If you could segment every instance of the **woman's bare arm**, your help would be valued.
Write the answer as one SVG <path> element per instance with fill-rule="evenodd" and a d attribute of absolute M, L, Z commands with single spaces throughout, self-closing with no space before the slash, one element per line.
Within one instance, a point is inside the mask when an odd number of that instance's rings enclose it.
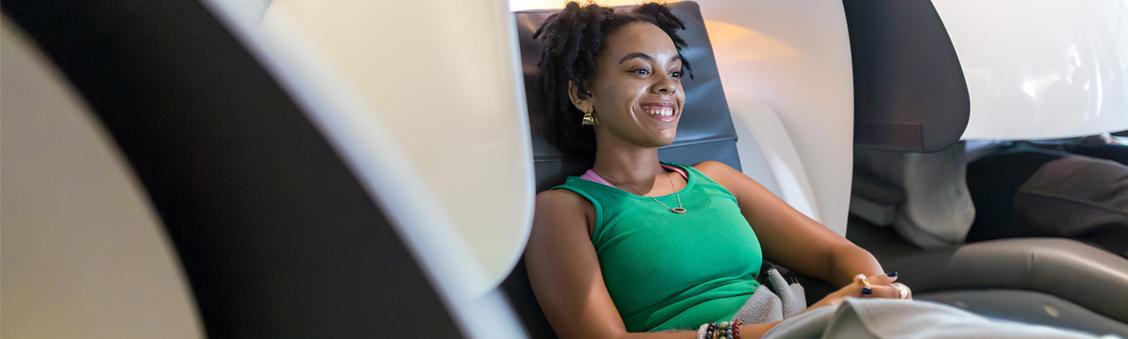
<path fill-rule="evenodd" d="M 826 281 L 840 287 L 851 283 L 853 276 L 860 273 L 870 276 L 884 273 L 881 266 L 870 253 L 798 211 L 747 176 L 723 163 L 708 161 L 694 166 L 726 188 L 736 197 L 742 212 L 754 229 L 766 257 L 801 274 Z"/>
<path fill-rule="evenodd" d="M 572 192 L 552 190 L 538 194 L 533 229 L 525 255 L 531 286 L 542 309 L 559 338 L 587 338 L 688 339 L 697 337 L 695 331 L 645 333 L 628 333 L 606 289 L 595 250 L 591 242 L 588 227 L 594 219 L 594 208 L 587 202 Z"/>

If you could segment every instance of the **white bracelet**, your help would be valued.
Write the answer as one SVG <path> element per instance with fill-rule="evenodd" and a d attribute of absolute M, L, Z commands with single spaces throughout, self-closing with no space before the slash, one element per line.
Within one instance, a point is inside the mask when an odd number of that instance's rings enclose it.
<path fill-rule="evenodd" d="M 709 325 L 707 322 L 706 324 L 702 324 L 699 328 L 697 334 L 697 339 L 711 339 L 705 337 Z"/>

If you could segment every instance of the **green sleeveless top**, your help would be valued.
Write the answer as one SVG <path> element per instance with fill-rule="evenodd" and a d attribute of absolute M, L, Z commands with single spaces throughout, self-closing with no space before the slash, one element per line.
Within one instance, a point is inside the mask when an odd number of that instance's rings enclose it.
<path fill-rule="evenodd" d="M 755 280 L 762 262 L 762 253 L 757 237 L 741 212 L 734 196 L 723 187 L 691 166 L 670 164 L 685 169 L 688 175 L 686 186 L 679 192 L 686 214 L 676 214 L 647 197 L 635 195 L 617 188 L 575 177 L 569 177 L 564 184 L 554 188 L 572 191 L 590 201 L 595 210 L 595 222 L 592 237 L 607 289 L 627 328 L 630 332 L 681 329 L 697 329 L 702 323 L 731 320 L 759 285 Z M 678 203 L 674 194 L 655 198 L 672 207 L 676 207 Z"/>

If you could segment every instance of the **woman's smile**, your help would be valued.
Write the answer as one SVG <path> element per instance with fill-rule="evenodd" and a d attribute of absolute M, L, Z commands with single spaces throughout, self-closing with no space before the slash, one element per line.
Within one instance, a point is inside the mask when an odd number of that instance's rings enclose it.
<path fill-rule="evenodd" d="M 640 111 L 641 111 L 657 119 L 662 122 L 669 123 L 675 122 L 677 118 L 675 115 L 676 109 L 676 105 L 671 102 L 654 102 L 650 103 L 644 103 L 639 105 Z"/>

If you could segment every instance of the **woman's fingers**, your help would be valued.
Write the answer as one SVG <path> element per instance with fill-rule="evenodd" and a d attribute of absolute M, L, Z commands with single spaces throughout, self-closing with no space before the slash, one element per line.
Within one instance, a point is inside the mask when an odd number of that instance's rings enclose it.
<path fill-rule="evenodd" d="M 912 292 L 910 288 L 906 285 L 901 283 L 894 283 L 890 286 L 897 290 L 899 295 L 897 296 L 901 299 L 905 299 L 910 300 L 912 299 Z"/>
<path fill-rule="evenodd" d="M 859 274 L 853 277 L 853 283 L 864 287 L 872 285 L 883 285 L 887 286 L 897 281 L 897 275 L 895 272 L 891 272 L 891 273 L 869 276 L 868 277 L 863 274 Z"/>
<path fill-rule="evenodd" d="M 875 275 L 867 277 L 867 279 L 871 284 L 884 285 L 889 285 L 897 281 L 897 272 L 889 272 L 885 274 Z"/>
<path fill-rule="evenodd" d="M 868 283 L 868 278 L 863 274 L 858 274 L 853 277 L 853 279 L 854 283 L 859 284 L 863 284 Z"/>
<path fill-rule="evenodd" d="M 900 299 L 900 294 L 899 290 L 891 286 L 885 285 L 872 285 L 868 287 L 863 287 L 861 291 L 861 297 L 866 298 L 881 298 Z"/>
<path fill-rule="evenodd" d="M 855 275 L 853 284 L 846 286 L 843 290 L 851 290 L 855 291 L 853 295 L 865 298 L 911 299 L 911 291 L 905 287 L 906 297 L 902 298 L 901 287 L 903 284 L 896 283 L 897 277 L 896 271 L 881 275 L 866 276 L 862 274 Z"/>

